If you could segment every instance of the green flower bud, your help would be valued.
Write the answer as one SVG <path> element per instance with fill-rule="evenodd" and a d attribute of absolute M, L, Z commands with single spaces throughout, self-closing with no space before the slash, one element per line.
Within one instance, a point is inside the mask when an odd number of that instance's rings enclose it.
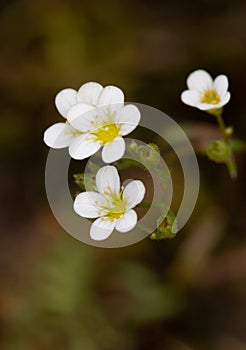
<path fill-rule="evenodd" d="M 160 151 L 157 145 L 153 144 L 151 144 L 144 146 L 142 145 L 137 147 L 136 150 L 141 160 L 149 166 L 156 165 L 157 162 L 158 164 Z"/>
<path fill-rule="evenodd" d="M 129 146 L 131 150 L 135 150 L 137 146 L 137 145 L 136 141 L 133 140 L 130 145 L 131 146 Z"/>
<path fill-rule="evenodd" d="M 84 191 L 85 190 L 84 177 L 84 173 L 78 173 L 80 174 L 75 174 L 73 175 L 74 181 L 79 188 Z"/>
<path fill-rule="evenodd" d="M 149 143 L 149 146 L 153 148 L 158 154 L 160 154 L 160 150 L 157 144 L 151 143 Z"/>
<path fill-rule="evenodd" d="M 154 240 L 170 239 L 175 237 L 177 233 L 177 225 L 176 218 L 172 211 L 170 210 L 169 210 L 164 219 L 158 220 L 157 225 L 158 225 L 156 230 L 152 233 L 151 232 L 150 238 Z"/>
<path fill-rule="evenodd" d="M 74 181 L 82 191 L 94 191 L 96 190 L 95 177 L 93 174 L 87 174 L 81 173 L 79 174 L 75 174 L 73 175 L 74 179 Z"/>
<path fill-rule="evenodd" d="M 225 132 L 227 136 L 231 136 L 233 134 L 233 130 L 234 131 L 232 126 L 228 127 L 226 127 Z"/>
<path fill-rule="evenodd" d="M 217 140 L 215 141 L 210 143 L 207 148 L 206 153 L 209 159 L 218 163 L 223 163 L 227 161 L 230 158 L 231 154 L 230 148 L 228 144 L 227 144 L 222 140 Z"/>

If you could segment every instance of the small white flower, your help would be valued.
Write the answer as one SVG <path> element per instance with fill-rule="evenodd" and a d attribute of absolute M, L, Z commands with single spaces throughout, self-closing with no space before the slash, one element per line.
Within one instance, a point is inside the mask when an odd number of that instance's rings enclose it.
<path fill-rule="evenodd" d="M 136 106 L 132 105 L 128 105 L 124 106 L 124 97 L 123 93 L 119 88 L 112 86 L 106 86 L 100 94 L 96 105 L 96 109 L 92 109 L 88 112 L 88 105 L 81 103 L 77 104 L 70 109 L 67 116 L 68 120 L 72 127 L 84 133 L 83 137 L 78 138 L 69 148 L 69 153 L 72 158 L 81 160 L 86 158 L 97 152 L 102 146 L 102 158 L 105 163 L 111 163 L 121 158 L 125 152 L 125 142 L 123 137 L 133 131 L 139 123 L 140 119 L 140 112 Z"/>
<path fill-rule="evenodd" d="M 82 85 L 78 91 L 70 88 L 64 89 L 57 94 L 55 100 L 55 104 L 60 114 L 67 120 L 67 115 L 72 106 L 76 105 L 78 103 L 83 103 L 87 106 L 87 110 L 90 110 L 95 107 L 100 93 L 102 92 L 103 88 L 100 84 L 94 82 L 90 82 Z M 68 121 L 54 124 L 45 131 L 44 136 L 44 141 L 49 147 L 58 149 L 70 146 L 76 139 L 81 137 L 83 133 L 76 129 L 71 126 Z"/>
<path fill-rule="evenodd" d="M 199 108 L 201 110 L 205 110 L 218 109 L 222 107 L 229 102 L 230 98 L 230 92 L 228 92 L 228 80 L 227 76 L 223 75 L 218 75 L 214 81 L 209 73 L 204 70 L 196 70 L 189 75 L 187 79 L 187 85 L 189 90 L 184 91 L 181 95 L 181 100 L 187 105 Z"/>
<path fill-rule="evenodd" d="M 58 93 L 55 100 L 56 107 L 60 113 L 67 121 L 63 123 L 57 123 L 48 128 L 44 134 L 44 141 L 49 147 L 56 148 L 60 148 L 69 147 L 69 153 L 72 158 L 81 160 L 86 158 L 97 152 L 103 145 L 102 156 L 103 162 L 110 163 L 121 158 L 125 151 L 125 142 L 122 137 L 133 131 L 139 123 L 140 119 L 140 111 L 133 105 L 124 106 L 124 94 L 118 87 L 112 86 L 107 86 L 104 88 L 98 83 L 91 82 L 82 85 L 78 92 L 72 89 L 65 89 Z"/>
<path fill-rule="evenodd" d="M 74 209 L 76 213 L 83 217 L 90 218 L 97 218 L 90 227 L 90 237 L 94 240 L 103 240 L 109 237 L 115 228 L 118 232 L 127 232 L 133 229 L 137 222 L 137 214 L 133 208 L 142 201 L 145 194 L 145 186 L 141 181 L 137 180 L 131 181 L 124 189 L 120 187 L 120 179 L 117 170 L 114 166 L 107 165 L 101 168 L 96 175 L 96 184 L 98 192 L 84 192 L 79 194 L 76 198 L 74 204 Z"/>

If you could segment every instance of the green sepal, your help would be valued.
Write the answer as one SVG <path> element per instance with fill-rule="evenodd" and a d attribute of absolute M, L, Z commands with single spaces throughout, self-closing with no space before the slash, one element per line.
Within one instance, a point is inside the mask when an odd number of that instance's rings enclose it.
<path fill-rule="evenodd" d="M 223 112 L 223 107 L 219 108 L 213 108 L 209 110 L 204 111 L 207 112 L 207 113 L 217 117 L 217 116 L 221 116 Z"/>

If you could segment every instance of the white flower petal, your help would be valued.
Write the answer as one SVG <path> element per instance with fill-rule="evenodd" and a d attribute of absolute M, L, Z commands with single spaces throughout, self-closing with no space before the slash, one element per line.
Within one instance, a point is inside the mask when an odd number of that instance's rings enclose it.
<path fill-rule="evenodd" d="M 120 133 L 122 135 L 126 135 L 133 131 L 137 126 L 139 123 L 141 116 L 139 109 L 136 106 L 132 105 L 127 105 L 117 112 L 117 124 L 118 122 L 121 126 Z"/>
<path fill-rule="evenodd" d="M 101 145 L 99 142 L 95 141 L 95 139 L 93 135 L 88 134 L 84 134 L 77 138 L 75 140 L 70 146 L 69 149 L 69 153 L 72 158 L 81 160 L 86 158 L 94 154 L 100 149 Z"/>
<path fill-rule="evenodd" d="M 208 110 L 215 109 L 219 108 L 218 105 L 209 104 L 200 102 L 200 103 L 197 104 L 196 107 L 201 110 L 205 111 Z"/>
<path fill-rule="evenodd" d="M 131 230 L 136 226 L 137 222 L 137 215 L 135 211 L 131 209 L 124 214 L 122 218 L 117 219 L 115 227 L 117 231 L 122 232 L 127 232 Z"/>
<path fill-rule="evenodd" d="M 217 76 L 214 82 L 214 88 L 219 95 L 222 100 L 228 89 L 229 84 L 227 76 L 223 75 L 218 75 L 220 76 Z"/>
<path fill-rule="evenodd" d="M 56 96 L 55 99 L 55 104 L 59 112 L 62 116 L 66 118 L 67 116 L 67 114 L 70 108 L 77 103 L 77 91 L 73 89 L 69 88 L 61 90 Z"/>
<path fill-rule="evenodd" d="M 57 149 L 68 147 L 75 139 L 75 134 L 73 133 L 74 129 L 69 125 L 65 123 L 56 123 L 49 127 L 44 133 L 44 141 L 49 147 Z"/>
<path fill-rule="evenodd" d="M 95 118 L 96 113 L 96 109 L 90 105 L 83 103 L 79 103 L 70 108 L 70 109 L 67 115 L 67 118 L 70 124 L 75 128 L 83 132 L 88 132 L 95 127 L 93 127 L 93 122 Z"/>
<path fill-rule="evenodd" d="M 111 142 L 105 144 L 102 151 L 102 160 L 106 163 L 111 163 L 115 161 L 121 159 L 125 152 L 125 142 L 123 138 L 121 137 L 117 137 Z"/>
<path fill-rule="evenodd" d="M 196 70 L 189 75 L 187 79 L 187 85 L 190 90 L 195 90 L 200 92 L 201 93 L 213 87 L 213 82 L 212 78 L 209 73 L 204 70 Z"/>
<path fill-rule="evenodd" d="M 102 91 L 99 96 L 97 104 L 97 107 L 105 106 L 110 105 L 116 105 L 116 107 L 122 107 L 124 103 L 124 95 L 122 91 L 122 90 L 117 87 L 113 86 L 106 86 Z"/>
<path fill-rule="evenodd" d="M 113 166 L 108 165 L 99 169 L 99 170 L 96 175 L 96 185 L 99 192 L 103 194 L 105 192 L 111 191 L 114 193 L 119 194 L 120 188 L 120 180 L 117 169 Z"/>
<path fill-rule="evenodd" d="M 107 204 L 105 197 L 101 194 L 95 192 L 91 192 L 89 191 L 87 192 L 83 192 L 76 196 L 74 203 L 74 211 L 78 214 L 83 217 L 90 218 L 96 218 L 104 215 L 103 211 L 101 209 L 102 204 L 103 206 Z"/>
<path fill-rule="evenodd" d="M 201 94 L 197 91 L 193 90 L 187 90 L 183 92 L 182 91 L 181 98 L 182 102 L 190 106 L 191 106 L 195 107 L 200 101 Z"/>
<path fill-rule="evenodd" d="M 230 92 L 226 92 L 226 93 L 223 98 L 221 102 L 220 103 L 220 107 L 224 106 L 226 104 L 230 101 L 231 96 Z"/>
<path fill-rule="evenodd" d="M 89 82 L 84 84 L 83 84 L 78 91 L 77 98 L 78 102 L 80 102 L 96 106 L 99 95 L 103 89 L 102 85 L 98 84 L 100 83 L 93 82 Z"/>
<path fill-rule="evenodd" d="M 99 241 L 107 239 L 110 236 L 114 229 L 116 220 L 107 220 L 103 218 L 98 218 L 100 219 L 95 220 L 91 226 L 90 231 L 90 235 L 91 239 Z"/>
<path fill-rule="evenodd" d="M 135 180 L 131 182 L 124 188 L 123 195 L 125 197 L 127 204 L 127 209 L 130 209 L 134 207 L 142 201 L 144 197 L 145 193 L 145 188 L 144 184 L 140 181 L 139 180 Z"/>

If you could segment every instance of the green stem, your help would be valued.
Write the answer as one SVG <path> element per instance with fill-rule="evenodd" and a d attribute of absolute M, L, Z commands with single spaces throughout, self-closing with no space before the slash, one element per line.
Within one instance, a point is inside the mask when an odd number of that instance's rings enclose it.
<path fill-rule="evenodd" d="M 227 135 L 225 130 L 226 128 L 224 121 L 222 117 L 222 112 L 217 113 L 215 114 L 217 121 L 219 125 L 225 141 L 227 142 L 228 140 L 228 135 Z"/>
<path fill-rule="evenodd" d="M 226 163 L 229 173 L 232 179 L 235 179 L 237 176 L 237 168 L 233 153 L 230 142 L 229 137 L 226 131 L 226 126 L 222 117 L 222 109 L 220 110 L 218 110 L 217 113 L 214 113 L 215 117 L 216 117 L 217 121 L 222 133 L 224 141 L 228 146 L 230 150 L 230 156 Z"/>

